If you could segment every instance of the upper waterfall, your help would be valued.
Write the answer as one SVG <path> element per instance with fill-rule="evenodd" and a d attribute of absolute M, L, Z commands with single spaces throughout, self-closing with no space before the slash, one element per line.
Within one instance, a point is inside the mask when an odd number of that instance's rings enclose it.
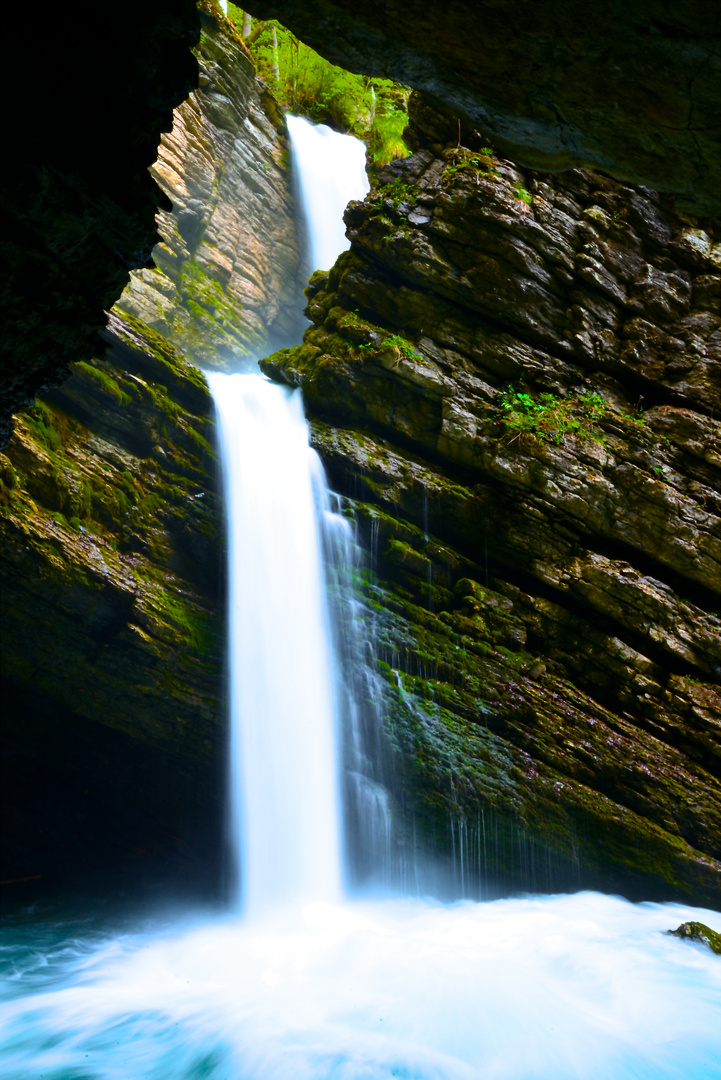
<path fill-rule="evenodd" d="M 312 269 L 329 270 L 341 252 L 350 246 L 345 236 L 343 212 L 349 201 L 364 198 L 370 187 L 365 169 L 365 146 L 360 140 L 336 132 L 324 125 L 314 125 L 304 118 L 288 115 L 287 120 L 304 210 L 308 225 Z"/>

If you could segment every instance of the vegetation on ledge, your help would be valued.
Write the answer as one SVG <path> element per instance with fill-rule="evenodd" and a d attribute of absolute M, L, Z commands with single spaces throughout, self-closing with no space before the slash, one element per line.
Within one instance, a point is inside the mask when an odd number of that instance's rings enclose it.
<path fill-rule="evenodd" d="M 354 135 L 366 143 L 370 161 L 378 167 L 409 153 L 402 136 L 408 122 L 407 106 L 410 89 L 386 79 L 355 74 L 331 64 L 275 20 L 263 21 L 251 17 L 236 5 L 228 3 L 228 18 L 243 38 L 258 71 L 286 110 L 329 125 L 339 131 Z"/>

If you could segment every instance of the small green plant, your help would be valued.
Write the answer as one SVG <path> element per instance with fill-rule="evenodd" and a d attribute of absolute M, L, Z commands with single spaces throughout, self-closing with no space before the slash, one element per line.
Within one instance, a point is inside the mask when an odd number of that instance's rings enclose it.
<path fill-rule="evenodd" d="M 478 182 L 482 175 L 495 177 L 499 174 L 493 170 L 493 149 L 485 147 L 475 153 L 459 145 L 451 150 L 445 152 L 448 162 L 443 174 L 444 179 L 451 178 L 459 174 L 469 174 Z"/>
<path fill-rule="evenodd" d="M 607 407 L 601 395 L 589 394 L 560 398 L 550 393 L 542 393 L 536 400 L 527 392 L 514 389 L 511 384 L 499 391 L 498 400 L 503 412 L 502 421 L 514 434 L 515 439 L 525 434 L 551 442 L 557 445 L 561 444 L 567 435 L 603 443 L 604 437 L 592 426 L 605 414 Z"/>
<path fill-rule="evenodd" d="M 415 351 L 411 343 L 400 335 L 395 334 L 393 335 L 388 335 L 378 343 L 368 342 L 358 345 L 357 349 L 359 353 L 376 354 L 381 351 L 388 350 L 396 350 L 401 354 L 405 355 L 408 359 L 422 360 L 422 356 Z"/>
<path fill-rule="evenodd" d="M 520 182 L 517 182 L 514 188 L 516 196 L 521 200 L 528 205 L 531 205 L 533 201 L 533 196 L 522 186 Z"/>
<path fill-rule="evenodd" d="M 646 423 L 642 402 L 643 398 L 641 396 L 631 412 L 622 415 L 623 419 L 631 420 L 639 424 L 645 425 Z"/>
<path fill-rule="evenodd" d="M 370 205 L 370 209 L 378 211 L 384 209 L 384 204 L 389 200 L 396 211 L 402 202 L 409 200 L 415 202 L 414 188 L 412 184 L 399 178 L 395 180 L 380 186 L 375 193 L 375 197 L 374 202 Z"/>
<path fill-rule="evenodd" d="M 397 349 L 409 359 L 421 359 L 420 355 L 415 352 L 411 343 L 404 338 L 398 335 L 389 335 L 381 341 L 380 348 L 385 349 Z"/>

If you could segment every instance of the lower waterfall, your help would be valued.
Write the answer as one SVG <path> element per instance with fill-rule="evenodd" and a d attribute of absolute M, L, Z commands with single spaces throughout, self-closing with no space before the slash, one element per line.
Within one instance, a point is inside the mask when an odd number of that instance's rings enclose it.
<path fill-rule="evenodd" d="M 334 680 L 324 588 L 320 530 L 325 490 L 321 465 L 309 444 L 300 398 L 256 375 L 209 375 L 218 413 L 227 497 L 231 743 L 230 750 L 230 834 L 234 898 L 242 894 L 244 911 L 260 912 L 272 905 L 312 899 L 337 900 L 340 894 L 340 842 Z"/>
<path fill-rule="evenodd" d="M 324 521 L 341 530 L 325 499 L 322 471 L 310 448 L 299 396 L 256 376 L 210 376 L 226 449 L 225 484 L 229 504 L 231 705 L 234 731 L 230 753 L 233 898 L 229 910 L 156 913 L 152 918 L 22 913 L 5 921 L 0 986 L 0 1042 L 5 1080 L 551 1080 L 699 1080 L 721 1075 L 721 964 L 708 950 L 663 933 L 688 920 L 715 921 L 714 913 L 678 904 L 637 903 L 593 893 L 450 903 L 386 892 L 371 901 L 344 890 L 339 734 L 341 689 L 334 665 L 322 558 Z M 381 793 L 371 792 L 356 814 L 379 816 L 370 832 L 388 829 Z"/>

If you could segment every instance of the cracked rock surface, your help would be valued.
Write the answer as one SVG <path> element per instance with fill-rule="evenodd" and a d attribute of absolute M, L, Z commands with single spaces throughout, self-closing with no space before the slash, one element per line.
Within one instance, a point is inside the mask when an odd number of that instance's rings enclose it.
<path fill-rule="evenodd" d="M 429 837 L 444 835 L 454 817 L 472 832 L 488 813 L 505 822 L 506 848 L 496 868 L 518 887 L 535 887 L 522 866 L 527 844 L 545 841 L 564 864 L 556 880 L 621 889 L 630 895 L 685 896 L 716 904 L 721 882 L 721 753 L 721 519 L 718 238 L 710 224 L 678 215 L 661 196 L 582 170 L 551 176 L 522 169 L 484 147 L 430 146 L 416 133 L 418 152 L 386 168 L 364 203 L 351 203 L 345 215 L 352 246 L 329 274 L 315 274 L 307 291 L 311 324 L 301 345 L 261 362 L 267 374 L 302 388 L 316 443 L 333 483 L 352 503 L 372 568 L 365 585 L 369 630 L 394 703 L 387 726 L 409 799 L 420 808 Z"/>
<path fill-rule="evenodd" d="M 231 23 L 206 4 L 201 11 L 202 35 L 197 51 L 200 87 L 175 110 L 172 130 L 162 136 L 152 175 L 172 203 L 173 211 L 161 210 L 157 219 L 162 240 L 153 250 L 154 267 L 134 271 L 118 305 L 159 332 L 202 366 L 225 370 L 241 370 L 272 349 L 299 339 L 302 333 L 302 290 L 309 272 L 302 262 L 289 164 L 289 147 L 285 118 L 272 93 L 258 77 Z"/>

